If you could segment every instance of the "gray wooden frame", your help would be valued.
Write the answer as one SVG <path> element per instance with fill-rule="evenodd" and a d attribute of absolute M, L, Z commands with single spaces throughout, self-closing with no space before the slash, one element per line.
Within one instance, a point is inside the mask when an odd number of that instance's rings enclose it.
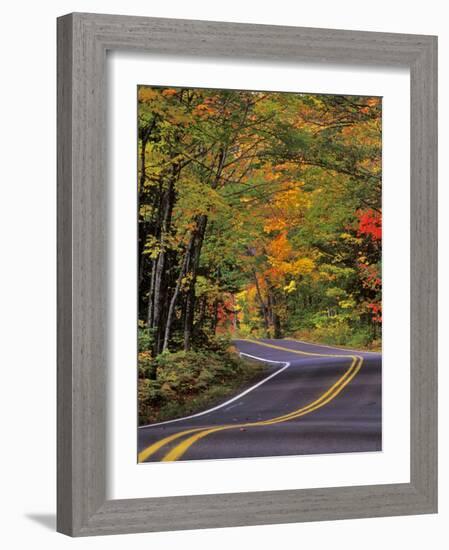
<path fill-rule="evenodd" d="M 58 18 L 58 486 L 57 531 L 74 536 L 282 523 L 308 521 L 431 513 L 437 510 L 437 115 L 437 38 L 428 36 L 302 28 L 75 13 Z M 118 500 L 106 500 L 106 399 L 105 392 L 107 369 L 107 258 L 106 97 L 105 61 L 107 50 L 135 50 L 141 52 L 271 60 L 406 66 L 411 72 L 411 483 L 333 488 Z"/>

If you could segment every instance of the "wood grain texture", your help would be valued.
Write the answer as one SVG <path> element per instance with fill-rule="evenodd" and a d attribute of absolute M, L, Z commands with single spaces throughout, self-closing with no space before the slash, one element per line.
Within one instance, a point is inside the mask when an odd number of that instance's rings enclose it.
<path fill-rule="evenodd" d="M 436 40 L 422 51 L 411 67 L 411 336 L 411 482 L 417 490 L 426 495 L 437 509 L 437 302 L 437 45 Z"/>
<path fill-rule="evenodd" d="M 208 22 L 90 14 L 71 14 L 58 19 L 58 515 L 58 531 L 74 536 L 218 527 L 425 513 L 435 512 L 437 507 L 437 434 L 436 429 L 437 339 L 437 195 L 437 137 L 436 37 L 427 36 Z M 286 62 L 310 61 L 327 63 L 405 66 L 411 69 L 411 430 L 411 482 L 405 484 L 173 497 L 107 501 L 106 496 L 106 429 L 107 333 L 108 319 L 107 257 L 108 235 L 106 153 L 106 52 L 111 49 L 189 56 L 240 58 Z"/>
<path fill-rule="evenodd" d="M 58 183 L 57 188 L 57 306 L 58 329 L 57 334 L 57 360 L 58 364 L 57 383 L 57 497 L 58 504 L 57 527 L 59 531 L 70 533 L 72 525 L 72 503 L 73 499 L 72 486 L 72 436 L 71 432 L 72 420 L 72 336 L 71 332 L 72 304 L 72 286 L 71 282 L 72 262 L 71 254 L 72 244 L 71 222 L 72 218 L 71 176 L 72 156 L 71 144 L 72 108 L 72 58 L 71 54 L 72 42 L 72 29 L 71 20 L 69 17 L 58 20 L 57 69 L 58 73 L 57 86 L 58 105 L 57 110 L 57 131 L 58 135 L 57 172 Z M 62 503 L 64 511 L 60 512 Z"/>

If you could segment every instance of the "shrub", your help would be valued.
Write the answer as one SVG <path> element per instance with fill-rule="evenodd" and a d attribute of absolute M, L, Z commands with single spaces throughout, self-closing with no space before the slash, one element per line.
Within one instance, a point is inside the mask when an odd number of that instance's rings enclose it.
<path fill-rule="evenodd" d="M 338 345 L 360 349 L 374 349 L 379 350 L 381 346 L 381 341 L 373 338 L 373 329 L 369 325 L 355 326 L 348 320 L 336 318 L 329 318 L 326 322 L 322 322 L 313 328 L 306 328 L 299 330 L 293 332 L 294 336 L 302 340 L 319 343 L 334 345 Z"/>
<path fill-rule="evenodd" d="M 138 352 L 148 351 L 152 349 L 153 343 L 153 337 L 152 330 L 145 327 L 139 322 L 138 335 Z"/>
<path fill-rule="evenodd" d="M 250 365 L 242 360 L 235 354 L 229 351 L 229 340 L 222 338 L 217 338 L 215 342 L 211 342 L 209 346 L 214 347 L 216 351 L 181 351 L 173 353 L 165 352 L 154 359 L 144 356 L 139 365 L 139 374 L 140 378 L 138 391 L 139 405 L 139 418 L 141 423 L 166 419 L 188 414 L 225 395 L 260 372 L 262 365 Z M 155 380 L 148 378 L 148 372 L 153 372 Z M 143 355 L 141 351 L 139 358 Z"/>
<path fill-rule="evenodd" d="M 360 328 L 352 333 L 348 343 L 351 346 L 357 348 L 361 347 L 362 348 L 370 347 L 373 342 L 371 331 L 367 328 Z"/>
<path fill-rule="evenodd" d="M 138 372 L 139 378 L 154 378 L 154 370 L 155 372 L 154 364 L 151 353 L 148 351 L 140 351 L 138 354 Z"/>
<path fill-rule="evenodd" d="M 207 351 L 216 353 L 220 354 L 224 354 L 228 353 L 232 345 L 230 338 L 226 335 L 218 335 L 206 329 L 196 330 L 194 336 L 193 340 L 193 344 L 194 348 L 203 351 Z"/>

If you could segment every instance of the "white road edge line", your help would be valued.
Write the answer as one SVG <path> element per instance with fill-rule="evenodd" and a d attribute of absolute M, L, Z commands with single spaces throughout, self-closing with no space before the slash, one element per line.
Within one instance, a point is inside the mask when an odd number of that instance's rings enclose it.
<path fill-rule="evenodd" d="M 139 429 L 158 426 L 181 421 L 205 415 L 224 407 L 246 395 L 266 382 L 279 374 L 290 366 L 290 362 L 276 361 L 262 358 L 241 352 L 238 355 L 244 356 L 267 363 L 271 363 L 284 364 L 281 368 L 244 391 L 223 403 L 214 407 L 198 413 L 183 417 L 171 420 L 140 426 L 137 428 Z"/>

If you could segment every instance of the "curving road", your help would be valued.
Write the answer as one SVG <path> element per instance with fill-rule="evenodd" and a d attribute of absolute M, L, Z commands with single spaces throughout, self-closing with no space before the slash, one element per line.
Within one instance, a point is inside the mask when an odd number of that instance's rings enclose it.
<path fill-rule="evenodd" d="M 354 351 L 290 340 L 236 340 L 234 344 L 242 355 L 266 362 L 268 366 L 263 379 L 215 407 L 192 416 L 167 422 L 140 427 L 138 433 L 138 462 L 274 456 L 324 453 L 381 451 L 381 353 Z"/>

